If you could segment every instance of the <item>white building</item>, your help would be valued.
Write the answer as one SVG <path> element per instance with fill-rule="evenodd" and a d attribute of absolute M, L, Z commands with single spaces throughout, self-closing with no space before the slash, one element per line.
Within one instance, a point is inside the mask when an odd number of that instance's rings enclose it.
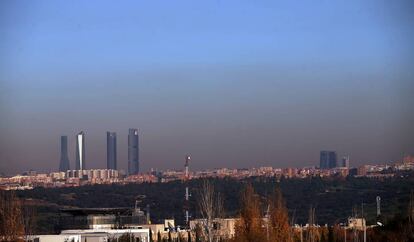
<path fill-rule="evenodd" d="M 133 228 L 129 229 L 97 229 L 75 230 L 63 230 L 60 235 L 38 235 L 32 236 L 32 241 L 37 242 L 107 242 L 118 238 L 124 235 L 130 235 L 134 238 L 139 238 L 141 242 L 149 242 L 149 234 L 150 230 L 147 228 Z"/>

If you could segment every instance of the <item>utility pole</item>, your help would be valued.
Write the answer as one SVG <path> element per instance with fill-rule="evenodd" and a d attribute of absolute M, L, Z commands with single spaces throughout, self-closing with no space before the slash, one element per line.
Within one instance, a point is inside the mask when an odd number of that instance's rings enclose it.
<path fill-rule="evenodd" d="M 185 167 L 185 174 L 184 181 L 186 182 L 185 193 L 185 217 L 186 225 L 189 226 L 189 195 L 190 197 L 189 192 L 188 182 L 189 178 L 189 163 L 191 159 L 190 155 L 188 155 L 186 156 Z"/>
<path fill-rule="evenodd" d="M 380 206 L 381 201 L 381 197 L 379 196 L 376 197 L 377 209 L 377 217 L 379 218 L 381 215 L 381 204 Z"/>
<path fill-rule="evenodd" d="M 147 224 L 148 224 L 152 223 L 150 221 L 150 206 L 148 203 L 146 207 L 146 213 L 147 211 L 146 216 L 147 220 Z"/>

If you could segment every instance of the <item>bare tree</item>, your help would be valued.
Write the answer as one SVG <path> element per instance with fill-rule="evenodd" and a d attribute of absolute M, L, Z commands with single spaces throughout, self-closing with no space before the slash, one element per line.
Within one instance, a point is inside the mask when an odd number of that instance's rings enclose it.
<path fill-rule="evenodd" d="M 202 225 L 204 229 L 205 236 L 207 241 L 211 242 L 215 239 L 218 240 L 220 236 L 218 232 L 213 229 L 213 224 L 215 219 L 223 216 L 224 212 L 223 205 L 223 201 L 220 194 L 215 191 L 214 186 L 210 181 L 206 179 L 202 183 L 199 196 L 199 201 L 198 203 L 201 215 L 203 219 L 203 223 Z"/>
<path fill-rule="evenodd" d="M 309 242 L 315 242 L 319 240 L 320 239 L 320 235 L 318 229 L 316 225 L 315 212 L 315 208 L 311 206 L 309 211 L 309 215 L 308 228 L 306 241 Z"/>
<path fill-rule="evenodd" d="M 210 183 L 208 180 L 204 180 L 201 189 L 199 201 L 199 206 L 201 215 L 204 220 L 205 220 L 203 226 L 208 242 L 212 242 L 212 220 L 214 217 L 214 188 Z"/>
<path fill-rule="evenodd" d="M 36 210 L 34 206 L 27 201 L 24 201 L 22 204 L 22 221 L 24 225 L 24 233 L 25 241 L 27 241 L 35 234 L 36 216 Z"/>
<path fill-rule="evenodd" d="M 0 191 L 0 240 L 5 241 L 20 241 L 24 233 L 24 225 L 22 221 L 22 217 L 21 206 L 20 200 L 16 197 L 15 193 L 11 191 Z"/>

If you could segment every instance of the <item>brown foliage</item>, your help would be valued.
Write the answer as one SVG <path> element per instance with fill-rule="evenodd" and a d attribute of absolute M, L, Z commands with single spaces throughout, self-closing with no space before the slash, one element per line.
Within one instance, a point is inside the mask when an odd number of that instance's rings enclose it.
<path fill-rule="evenodd" d="M 0 239 L 3 241 L 17 241 L 21 240 L 24 233 L 24 226 L 22 216 L 21 202 L 16 196 L 14 192 L 8 192 L 2 191 L 0 194 Z"/>
<path fill-rule="evenodd" d="M 240 220 L 236 224 L 234 241 L 241 242 L 261 242 L 266 240 L 266 235 L 263 224 L 262 216 L 260 212 L 260 202 L 258 197 L 255 193 L 253 187 L 249 183 L 243 191 L 241 197 L 241 203 Z"/>
<path fill-rule="evenodd" d="M 285 205 L 280 188 L 277 187 L 272 197 L 269 201 L 269 207 L 270 211 L 269 222 L 270 227 L 269 234 L 269 241 L 282 241 L 291 242 L 293 241 L 292 230 L 289 221 L 288 211 Z"/>

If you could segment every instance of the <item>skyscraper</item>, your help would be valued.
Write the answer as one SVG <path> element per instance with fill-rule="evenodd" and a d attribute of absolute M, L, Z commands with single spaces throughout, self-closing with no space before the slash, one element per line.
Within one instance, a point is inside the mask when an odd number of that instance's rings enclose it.
<path fill-rule="evenodd" d="M 129 130 L 128 139 L 128 173 L 129 175 L 136 174 L 139 172 L 139 146 L 138 131 L 139 130 L 130 128 Z"/>
<path fill-rule="evenodd" d="M 116 141 L 116 133 L 114 132 L 107 132 L 107 169 L 112 169 L 116 170 L 117 168 L 117 160 Z"/>
<path fill-rule="evenodd" d="M 76 135 L 76 170 L 82 170 L 86 168 L 85 163 L 85 133 L 82 131 Z"/>
<path fill-rule="evenodd" d="M 61 154 L 60 158 L 59 171 L 61 172 L 65 172 L 70 169 L 70 167 L 68 155 L 68 147 L 67 136 L 61 136 Z"/>
<path fill-rule="evenodd" d="M 349 168 L 349 160 L 350 160 L 349 156 L 344 156 L 342 159 L 341 166 L 344 167 Z"/>
<path fill-rule="evenodd" d="M 337 167 L 337 156 L 336 152 L 332 151 L 321 151 L 320 154 L 320 169 L 328 169 Z"/>

